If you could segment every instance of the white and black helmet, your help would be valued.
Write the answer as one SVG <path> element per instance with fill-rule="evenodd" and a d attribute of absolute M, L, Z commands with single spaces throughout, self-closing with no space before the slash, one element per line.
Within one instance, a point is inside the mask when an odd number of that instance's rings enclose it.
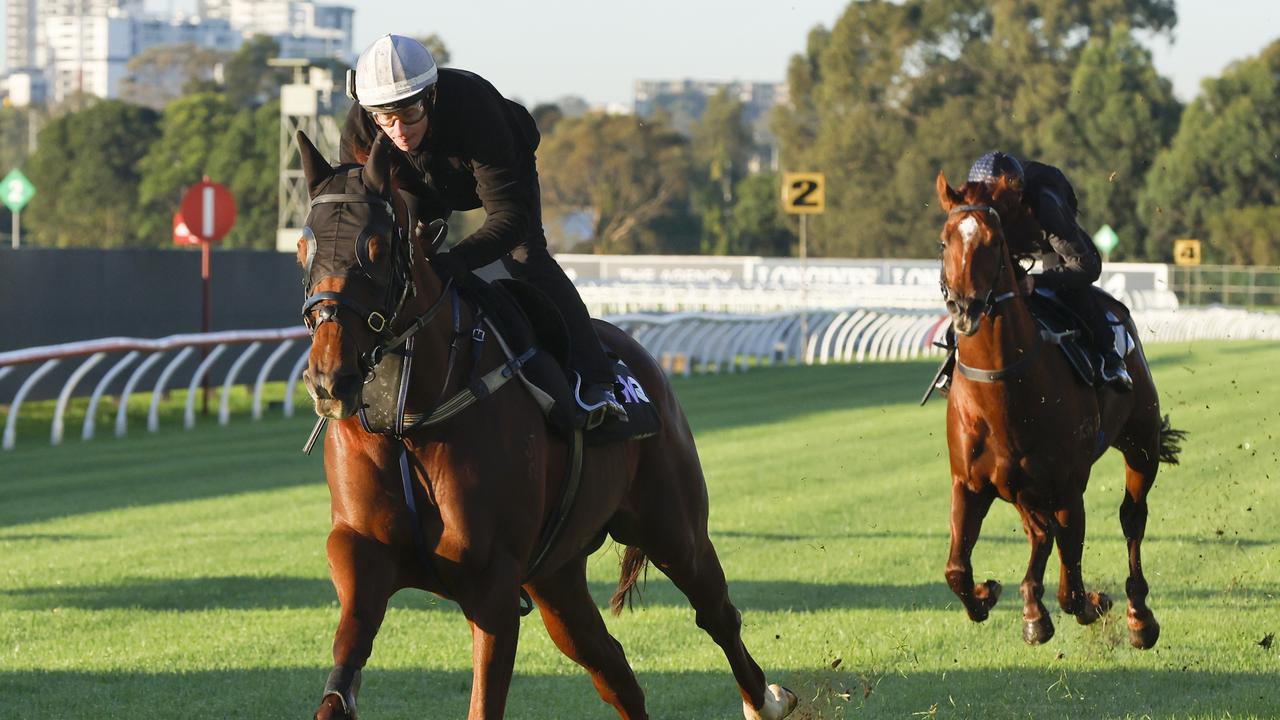
<path fill-rule="evenodd" d="M 376 40 L 359 57 L 355 70 L 347 72 L 347 93 L 362 106 L 371 111 L 390 110 L 414 100 L 437 83 L 438 75 L 437 65 L 429 50 L 417 40 L 400 35 L 388 34 Z"/>

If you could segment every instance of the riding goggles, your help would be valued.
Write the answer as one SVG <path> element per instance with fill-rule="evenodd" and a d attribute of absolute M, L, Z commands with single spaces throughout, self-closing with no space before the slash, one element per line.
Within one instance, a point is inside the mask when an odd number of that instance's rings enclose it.
<path fill-rule="evenodd" d="M 427 107 L 425 98 L 419 100 L 405 107 L 386 111 L 370 112 L 375 123 L 381 127 L 391 128 L 398 119 L 402 125 L 412 125 L 422 121 L 426 117 Z"/>

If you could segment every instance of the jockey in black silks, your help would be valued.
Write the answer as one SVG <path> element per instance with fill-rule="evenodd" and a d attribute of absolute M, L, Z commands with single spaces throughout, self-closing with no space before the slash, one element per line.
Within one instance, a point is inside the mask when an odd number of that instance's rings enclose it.
<path fill-rule="evenodd" d="M 1091 335 L 1094 347 L 1102 359 L 1100 378 L 1102 383 L 1120 392 L 1131 391 L 1133 383 L 1122 358 L 1115 346 L 1111 324 L 1091 287 L 1100 276 L 1102 263 L 1101 256 L 1088 233 L 1076 221 L 1078 203 L 1074 190 L 1064 174 L 1056 167 L 1033 161 L 1023 164 L 1011 155 L 998 151 L 985 154 L 976 160 L 969 171 L 967 181 L 993 183 L 1002 176 L 1014 180 L 1022 190 L 1022 200 L 1043 231 L 1043 238 L 1031 238 L 1030 254 L 1041 264 L 1042 273 L 1027 274 L 1020 279 L 1021 291 L 1028 296 L 1036 286 L 1050 290 L 1080 317 Z M 946 390 L 954 362 L 954 354 L 941 371 L 937 387 Z"/>
<path fill-rule="evenodd" d="M 487 216 L 482 226 L 447 252 L 435 256 L 432 263 L 460 280 L 474 269 L 501 259 L 510 275 L 536 286 L 551 299 L 565 320 L 570 336 L 570 363 L 579 375 L 575 396 L 591 427 L 610 415 L 625 421 L 627 414 L 613 392 L 614 374 L 577 290 L 548 251 L 541 218 L 540 190 L 534 155 L 541 136 L 532 117 L 524 107 L 503 97 L 492 84 L 472 72 L 438 67 L 427 48 L 413 38 L 386 34 L 365 49 L 347 80 L 347 91 L 354 101 L 342 131 L 340 158 L 343 163 L 363 162 L 380 132 L 394 143 L 393 174 L 419 231 L 434 219 L 447 219 L 452 212 L 483 207 Z"/>

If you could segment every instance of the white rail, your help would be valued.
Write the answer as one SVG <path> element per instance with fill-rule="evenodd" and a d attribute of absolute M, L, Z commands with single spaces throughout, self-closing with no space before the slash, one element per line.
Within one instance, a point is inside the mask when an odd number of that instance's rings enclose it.
<path fill-rule="evenodd" d="M 201 334 L 185 334 L 156 339 L 112 338 L 32 348 L 0 353 L 0 380 L 20 368 L 35 368 L 21 383 L 8 407 L 1 447 L 7 451 L 15 445 L 17 420 L 23 404 L 37 384 L 63 362 L 83 358 L 61 387 L 57 397 L 50 434 L 51 443 L 57 445 L 63 441 L 67 407 L 80 381 L 109 355 L 119 356 L 96 384 L 90 396 L 81 435 L 86 441 L 94 436 L 98 404 L 115 380 L 144 355 L 120 392 L 115 428 L 117 437 L 127 434 L 127 403 L 150 369 L 167 356 L 168 362 L 152 386 L 147 426 L 152 433 L 159 429 L 159 403 L 171 379 L 189 357 L 202 348 L 208 351 L 189 383 L 185 422 L 187 428 L 195 426 L 194 398 L 198 384 L 210 372 L 219 356 L 231 345 L 247 345 L 228 371 L 221 387 L 219 424 L 230 422 L 229 397 L 237 376 L 262 345 L 272 343 L 279 345 L 268 357 L 255 379 L 253 394 L 253 418 L 262 417 L 263 388 L 273 365 L 297 340 L 308 335 L 303 327 L 274 330 L 232 331 Z M 294 365 L 289 377 L 283 411 L 287 417 L 293 413 L 292 393 L 306 357 L 305 351 Z"/>
<path fill-rule="evenodd" d="M 670 373 L 735 372 L 772 364 L 820 364 L 912 359 L 939 353 L 933 342 L 942 340 L 948 317 L 937 309 L 893 309 L 860 307 L 756 314 L 696 312 L 619 314 L 605 317 L 635 337 Z M 159 399 L 175 372 L 201 347 L 210 351 L 190 378 L 183 426 L 195 426 L 194 399 L 198 385 L 214 367 L 216 358 L 232 345 L 245 345 L 222 379 L 218 421 L 222 425 L 230 421 L 229 396 L 236 381 L 266 345 L 275 345 L 253 377 L 252 418 L 262 418 L 263 388 L 273 369 L 291 350 L 298 353 L 288 372 L 282 406 L 283 416 L 293 416 L 293 395 L 306 361 L 308 346 L 299 352 L 295 342 L 307 336 L 303 327 L 277 330 L 245 331 L 173 336 L 156 340 L 114 338 L 0 353 L 0 381 L 17 368 L 31 369 L 10 402 L 3 438 L 3 449 L 13 448 L 18 414 L 31 389 L 66 359 L 85 358 L 67 379 L 58 394 L 50 438 L 55 445 L 62 441 L 66 407 L 78 383 L 108 355 L 120 355 L 93 389 L 81 438 L 92 438 L 97 404 L 116 379 L 133 368 L 119 395 L 116 436 L 127 433 L 127 402 L 151 369 L 167 358 L 164 369 L 153 384 L 147 427 L 153 432 L 159 429 Z M 1133 311 L 1143 343 L 1257 339 L 1280 340 L 1280 315 L 1221 308 L 1171 310 L 1152 308 Z"/>

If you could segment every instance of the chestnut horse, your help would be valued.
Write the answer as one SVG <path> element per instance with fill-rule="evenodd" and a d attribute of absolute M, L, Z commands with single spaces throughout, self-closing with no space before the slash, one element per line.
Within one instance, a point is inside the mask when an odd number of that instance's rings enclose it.
<path fill-rule="evenodd" d="M 631 368 L 660 414 L 663 428 L 656 436 L 585 449 L 581 461 L 582 484 L 549 549 L 538 546 L 566 488 L 569 444 L 551 432 L 531 394 L 514 381 L 440 423 L 397 434 L 366 432 L 357 416 L 363 387 L 381 356 L 412 337 L 414 360 L 407 382 L 406 412 L 425 414 L 468 391 L 468 373 L 517 368 L 497 342 L 482 343 L 478 356 L 453 368 L 458 326 L 472 328 L 475 315 L 464 303 L 441 313 L 455 295 L 428 265 L 435 248 L 409 239 L 407 214 L 390 181 L 390 148 L 379 140 L 364 165 L 331 166 L 302 133 L 297 134 L 312 205 L 298 253 L 308 294 L 303 317 L 313 336 L 305 378 L 318 415 L 330 419 L 323 455 L 333 511 L 326 556 L 342 610 L 333 647 L 334 664 L 317 718 L 354 718 L 359 679 L 392 594 L 405 587 L 428 591 L 458 602 L 473 632 L 473 675 L 469 719 L 502 718 L 515 662 L 523 587 L 536 603 L 549 634 L 561 651 L 588 671 L 601 698 L 625 718 L 647 718 L 644 697 L 619 643 L 609 634 L 587 587 L 586 560 L 607 534 L 626 547 L 613 609 L 619 612 L 646 562 L 653 562 L 686 595 L 696 612 L 696 622 L 723 650 L 739 686 L 745 718 L 782 719 L 796 707 L 795 695 L 770 684 L 741 641 L 741 615 L 729 599 L 724 573 L 707 531 L 708 493 L 688 423 L 662 370 L 631 337 L 606 323 L 596 325 L 601 336 Z"/>
<path fill-rule="evenodd" d="M 1085 524 L 1084 493 L 1092 466 L 1109 445 L 1123 453 L 1126 469 L 1125 494 L 1118 513 L 1128 548 L 1127 619 L 1131 644 L 1142 649 L 1156 645 L 1160 627 L 1146 601 L 1149 589 L 1140 554 L 1148 513 L 1147 498 L 1161 462 L 1176 463 L 1181 434 L 1160 417 L 1158 396 L 1131 318 L 1119 303 L 1111 300 L 1108 309 L 1122 319 L 1136 346 L 1126 359 L 1135 386 L 1129 394 L 1094 388 L 1078 379 L 1061 352 L 1042 335 L 1019 288 L 1011 245 L 1039 228 L 1021 202 L 1020 189 L 1000 180 L 993 187 L 971 182 L 955 191 L 940 172 L 936 184 L 941 207 L 949 214 L 941 234 L 944 297 L 957 335 L 956 369 L 948 399 L 947 431 L 952 479 L 950 555 L 946 567 L 947 584 L 961 600 L 971 620 L 981 623 L 1000 596 L 1001 585 L 993 579 L 975 587 L 970 557 L 984 518 L 996 496 L 1016 506 L 1031 546 L 1031 558 L 1021 586 L 1025 641 L 1033 645 L 1049 641 L 1055 629 L 1042 599 L 1044 570 L 1056 539 L 1061 566 L 1058 605 L 1081 624 L 1090 624 L 1111 608 L 1106 594 L 1086 591 L 1081 569 Z"/>

